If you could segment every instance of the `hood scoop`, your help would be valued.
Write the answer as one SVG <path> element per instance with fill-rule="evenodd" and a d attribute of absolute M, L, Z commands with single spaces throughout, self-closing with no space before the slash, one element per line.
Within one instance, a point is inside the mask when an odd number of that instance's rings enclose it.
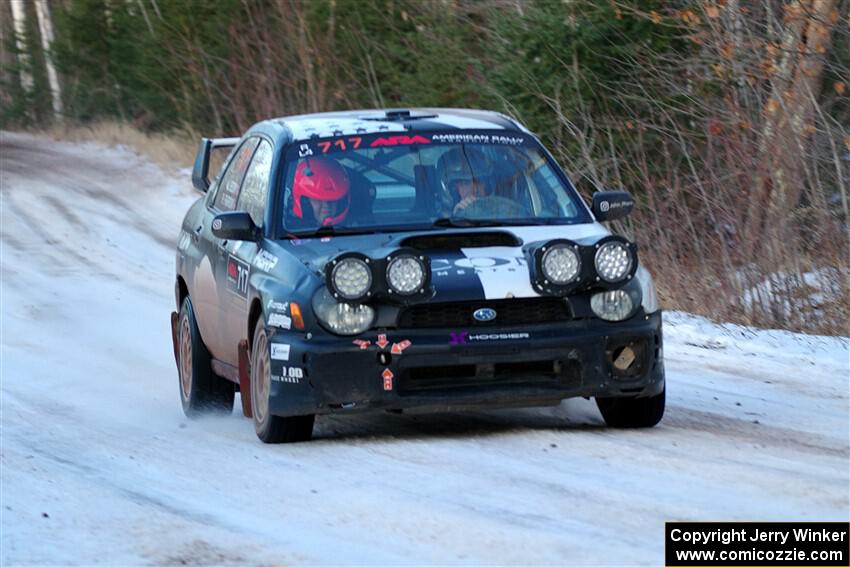
<path fill-rule="evenodd" d="M 401 241 L 401 246 L 422 250 L 457 250 L 462 248 L 503 247 L 517 247 L 522 245 L 522 240 L 510 232 L 502 231 L 493 231 L 473 232 L 465 231 L 465 232 L 433 234 L 412 236 Z"/>

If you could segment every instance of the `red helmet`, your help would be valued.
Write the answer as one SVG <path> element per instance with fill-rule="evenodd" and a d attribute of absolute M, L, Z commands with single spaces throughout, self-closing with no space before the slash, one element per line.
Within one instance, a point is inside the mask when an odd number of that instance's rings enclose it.
<path fill-rule="evenodd" d="M 302 199 L 304 197 L 320 201 L 339 202 L 336 216 L 316 220 L 320 222 L 323 226 L 336 224 L 345 219 L 348 213 L 351 202 L 351 197 L 349 189 L 350 183 L 346 170 L 332 159 L 317 157 L 302 161 L 297 165 L 292 192 L 293 198 L 293 212 L 297 218 L 303 218 Z"/>

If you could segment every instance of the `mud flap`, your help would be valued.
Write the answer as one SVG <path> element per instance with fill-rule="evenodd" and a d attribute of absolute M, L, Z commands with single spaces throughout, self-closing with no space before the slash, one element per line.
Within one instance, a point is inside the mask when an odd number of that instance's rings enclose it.
<path fill-rule="evenodd" d="M 177 312 L 171 312 L 171 326 L 173 347 L 175 359 L 179 372 L 179 355 L 178 332 L 178 328 L 179 316 Z"/>
<path fill-rule="evenodd" d="M 252 417 L 250 379 L 250 371 L 248 347 L 248 341 L 243 339 L 239 342 L 238 351 L 238 362 L 239 388 L 243 414 L 246 417 Z"/>

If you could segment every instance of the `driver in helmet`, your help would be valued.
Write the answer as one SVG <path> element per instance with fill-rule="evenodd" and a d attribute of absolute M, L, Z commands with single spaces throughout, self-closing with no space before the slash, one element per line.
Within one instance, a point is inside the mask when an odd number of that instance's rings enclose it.
<path fill-rule="evenodd" d="M 453 148 L 444 153 L 438 160 L 437 167 L 443 187 L 452 197 L 455 203 L 453 213 L 458 214 L 480 198 L 489 195 L 486 184 L 482 182 L 480 172 L 487 170 L 486 159 L 474 149 Z M 479 175 L 473 174 L 472 162 L 479 171 Z"/>
<path fill-rule="evenodd" d="M 316 225 L 323 226 L 339 225 L 347 216 L 351 205 L 350 182 L 346 170 L 333 159 L 324 157 L 318 157 L 305 160 L 299 163 L 296 168 L 292 192 L 293 200 L 293 214 L 298 218 L 309 222 L 311 215 Z"/>

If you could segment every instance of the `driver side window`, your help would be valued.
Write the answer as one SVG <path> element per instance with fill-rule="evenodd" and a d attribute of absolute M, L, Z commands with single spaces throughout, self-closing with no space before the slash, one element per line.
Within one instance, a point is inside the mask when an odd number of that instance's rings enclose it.
<path fill-rule="evenodd" d="M 223 212 L 227 212 L 235 210 L 240 189 L 246 171 L 250 162 L 251 157 L 259 142 L 259 138 L 253 137 L 245 141 L 236 153 L 230 163 L 219 184 L 219 188 L 216 195 L 215 200 L 214 207 Z"/>
<path fill-rule="evenodd" d="M 266 204 L 273 153 L 272 145 L 263 139 L 256 151 L 244 179 L 237 203 L 237 210 L 248 212 L 255 224 L 260 228 L 263 224 L 263 220 Z"/>

